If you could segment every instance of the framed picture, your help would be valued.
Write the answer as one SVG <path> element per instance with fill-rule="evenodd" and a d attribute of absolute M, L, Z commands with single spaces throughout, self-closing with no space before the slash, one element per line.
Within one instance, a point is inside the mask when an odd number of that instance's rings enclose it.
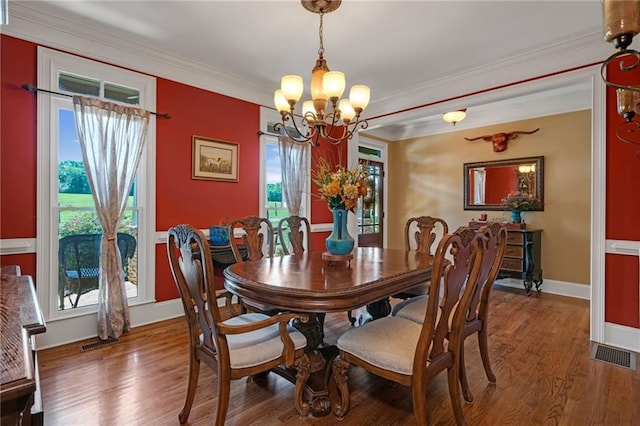
<path fill-rule="evenodd" d="M 198 136 L 193 136 L 192 139 L 192 161 L 193 165 L 192 176 L 193 179 L 215 180 L 235 182 L 238 182 L 238 144 L 210 139 Z"/>

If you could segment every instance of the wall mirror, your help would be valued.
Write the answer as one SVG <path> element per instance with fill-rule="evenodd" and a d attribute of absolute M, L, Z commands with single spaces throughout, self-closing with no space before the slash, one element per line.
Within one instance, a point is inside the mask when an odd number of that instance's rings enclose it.
<path fill-rule="evenodd" d="M 541 200 L 542 207 L 534 210 L 539 211 L 544 211 L 544 156 L 530 157 L 484 162 L 464 163 L 463 168 L 464 175 L 463 179 L 464 193 L 464 210 L 485 210 L 489 211 L 504 210 L 501 200 L 511 191 L 519 191 L 533 194 Z"/>

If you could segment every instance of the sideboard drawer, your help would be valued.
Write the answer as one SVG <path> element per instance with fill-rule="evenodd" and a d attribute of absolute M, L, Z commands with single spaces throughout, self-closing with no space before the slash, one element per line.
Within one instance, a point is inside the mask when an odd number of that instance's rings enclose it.
<path fill-rule="evenodd" d="M 523 247 L 521 246 L 514 246 L 508 245 L 505 247 L 505 251 L 504 256 L 507 257 L 524 258 L 524 254 Z"/>
<path fill-rule="evenodd" d="M 523 243 L 523 234 L 520 232 L 511 232 L 507 231 L 507 244 L 511 244 L 522 245 Z"/>
<path fill-rule="evenodd" d="M 502 262 L 501 269 L 521 272 L 523 269 L 523 260 L 521 259 L 517 259 L 507 258 L 505 257 Z"/>

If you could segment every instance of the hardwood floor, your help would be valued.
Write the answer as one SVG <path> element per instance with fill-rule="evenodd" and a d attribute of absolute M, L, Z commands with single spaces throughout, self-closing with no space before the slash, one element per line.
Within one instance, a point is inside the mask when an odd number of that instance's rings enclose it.
<path fill-rule="evenodd" d="M 640 373 L 590 359 L 588 302 L 543 293 L 526 297 L 524 291 L 495 286 L 490 309 L 490 355 L 498 383 L 491 385 L 486 381 L 475 338 L 467 339 L 465 346 L 469 382 L 476 401 L 472 404 L 464 404 L 464 412 L 469 425 L 640 425 Z M 80 342 L 40 351 L 39 358 L 45 425 L 177 425 L 186 390 L 188 367 L 186 323 L 182 317 L 160 323 L 136 328 L 122 337 L 119 343 L 84 352 L 79 351 Z M 359 368 L 351 368 L 349 382 L 352 389 L 351 410 L 343 421 L 339 422 L 333 417 L 299 419 L 293 405 L 293 385 L 275 374 L 253 381 L 233 381 L 227 425 L 414 425 L 410 389 L 368 374 Z M 203 365 L 189 425 L 212 425 L 215 418 L 216 385 L 214 372 Z M 454 424 L 447 388 L 446 375 L 441 375 L 428 387 L 430 424 L 446 425 Z M 332 342 L 349 327 L 345 314 L 329 314 L 327 318 L 326 340 Z"/>

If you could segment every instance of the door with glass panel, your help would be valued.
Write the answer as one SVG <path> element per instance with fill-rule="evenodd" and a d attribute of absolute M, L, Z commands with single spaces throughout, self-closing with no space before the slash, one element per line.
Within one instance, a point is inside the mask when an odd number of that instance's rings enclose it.
<path fill-rule="evenodd" d="M 360 163 L 365 165 L 368 169 L 367 192 L 358 205 L 358 246 L 363 247 L 383 247 L 383 188 L 384 164 L 380 162 L 365 160 L 360 160 Z"/>

